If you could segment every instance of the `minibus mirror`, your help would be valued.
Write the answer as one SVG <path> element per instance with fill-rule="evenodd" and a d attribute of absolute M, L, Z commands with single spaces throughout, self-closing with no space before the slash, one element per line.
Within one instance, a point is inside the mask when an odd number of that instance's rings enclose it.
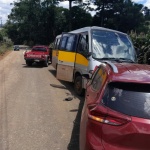
<path fill-rule="evenodd" d="M 87 55 L 87 57 L 90 57 L 92 54 L 92 52 L 89 52 Z"/>

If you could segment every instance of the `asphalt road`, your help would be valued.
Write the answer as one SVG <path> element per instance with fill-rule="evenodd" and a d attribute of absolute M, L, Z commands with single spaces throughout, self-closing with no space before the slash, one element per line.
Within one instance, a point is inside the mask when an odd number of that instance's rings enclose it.
<path fill-rule="evenodd" d="M 79 125 L 81 112 L 84 100 L 84 98 L 79 97 L 74 93 L 73 89 L 73 85 L 67 82 L 61 82 L 55 78 L 55 71 L 51 65 L 48 67 L 39 66 L 35 64 L 31 67 L 27 67 L 24 60 L 23 55 L 23 50 L 18 51 L 13 51 L 3 59 L 0 62 L 0 150 L 79 150 Z M 67 101 L 69 97 L 74 98 L 70 101 Z"/>

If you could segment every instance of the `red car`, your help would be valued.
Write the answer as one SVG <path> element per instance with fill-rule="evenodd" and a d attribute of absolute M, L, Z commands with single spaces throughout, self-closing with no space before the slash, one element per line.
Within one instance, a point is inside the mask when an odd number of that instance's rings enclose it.
<path fill-rule="evenodd" d="M 107 62 L 102 64 L 94 71 L 93 75 L 87 84 L 84 107 L 83 107 L 81 120 L 80 127 L 80 150 L 150 150 L 150 66 L 146 65 L 123 63 L 113 63 Z"/>
<path fill-rule="evenodd" d="M 31 51 L 26 51 L 24 54 L 24 58 L 26 62 L 27 65 L 30 66 L 35 62 L 38 63 L 43 63 L 44 66 L 48 67 L 49 63 L 50 60 L 51 62 L 51 51 L 49 47 L 47 46 L 40 45 L 38 46 L 34 46 Z"/>

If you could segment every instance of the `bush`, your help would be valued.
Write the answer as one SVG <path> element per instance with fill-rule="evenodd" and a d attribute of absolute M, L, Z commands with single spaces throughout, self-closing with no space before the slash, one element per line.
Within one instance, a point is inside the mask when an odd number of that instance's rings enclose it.
<path fill-rule="evenodd" d="M 137 52 L 138 59 L 138 63 L 143 64 L 150 64 L 150 34 L 148 33 L 149 34 L 144 34 L 142 33 L 138 35 L 137 34 L 132 32 L 130 35 L 131 38 L 133 42 L 135 48 Z"/>
<path fill-rule="evenodd" d="M 8 51 L 13 49 L 12 48 L 13 43 L 11 41 L 9 42 L 4 42 L 2 43 L 1 41 L 0 46 L 0 55 L 2 55 Z"/>

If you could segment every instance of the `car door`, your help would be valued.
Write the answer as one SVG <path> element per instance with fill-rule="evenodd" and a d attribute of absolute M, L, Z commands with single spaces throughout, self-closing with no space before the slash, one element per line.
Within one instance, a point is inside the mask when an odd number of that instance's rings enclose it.
<path fill-rule="evenodd" d="M 61 38 L 59 48 L 58 58 L 57 71 L 57 76 L 56 74 L 57 79 L 64 80 L 64 81 L 68 81 L 72 82 L 73 80 L 73 76 L 74 68 L 76 53 L 76 48 L 78 37 L 78 35 L 76 34 L 68 33 L 64 33 Z"/>

